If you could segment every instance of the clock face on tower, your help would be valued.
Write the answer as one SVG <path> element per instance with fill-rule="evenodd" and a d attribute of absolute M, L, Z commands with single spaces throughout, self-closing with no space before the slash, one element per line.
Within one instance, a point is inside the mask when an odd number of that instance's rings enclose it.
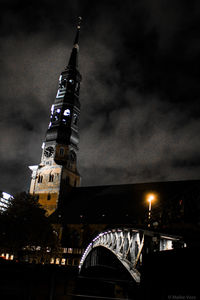
<path fill-rule="evenodd" d="M 49 147 L 46 147 L 44 151 L 44 155 L 49 158 L 50 157 L 52 156 L 54 152 L 54 148 L 51 146 L 47 146 Z"/>

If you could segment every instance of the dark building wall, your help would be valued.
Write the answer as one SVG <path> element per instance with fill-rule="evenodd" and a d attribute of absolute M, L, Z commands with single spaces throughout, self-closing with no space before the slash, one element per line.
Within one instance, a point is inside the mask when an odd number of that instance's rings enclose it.
<path fill-rule="evenodd" d="M 60 222 L 63 229 L 62 242 L 63 247 L 76 247 L 85 248 L 97 234 L 108 229 L 113 228 L 130 227 L 143 228 L 147 227 L 148 205 L 144 196 L 150 192 L 154 192 L 158 195 L 156 202 L 152 204 L 151 229 L 182 236 L 188 245 L 194 244 L 196 239 L 199 244 L 200 222 L 200 181 L 179 181 L 177 182 L 165 182 L 111 186 L 85 187 L 73 188 L 69 189 L 67 194 L 62 195 L 62 200 L 56 213 L 52 216 L 56 222 Z M 152 224 L 157 224 L 156 228 Z"/>
<path fill-rule="evenodd" d="M 141 290 L 143 295 L 142 299 L 146 300 L 151 299 L 157 300 L 164 299 L 199 299 L 200 294 L 199 291 L 199 285 L 198 272 L 200 265 L 199 254 L 200 248 L 184 248 L 180 249 L 153 253 L 144 256 L 143 266 L 141 272 L 142 276 L 141 281 Z"/>
<path fill-rule="evenodd" d="M 152 217 L 164 225 L 176 222 L 181 222 L 192 223 L 197 225 L 200 221 L 200 181 L 178 181 L 176 182 L 165 182 L 138 184 L 121 185 L 111 186 L 86 187 L 72 188 L 66 195 L 62 195 L 61 204 L 59 208 L 59 212 L 62 217 L 62 223 L 65 224 L 71 223 L 102 224 L 128 224 L 136 225 L 144 224 L 144 222 L 148 212 L 148 204 L 144 196 L 151 191 L 157 194 L 157 199 L 152 205 Z"/>

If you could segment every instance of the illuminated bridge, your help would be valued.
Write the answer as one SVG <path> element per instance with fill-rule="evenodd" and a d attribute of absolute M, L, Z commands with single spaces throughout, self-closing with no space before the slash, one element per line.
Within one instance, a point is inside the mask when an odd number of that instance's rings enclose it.
<path fill-rule="evenodd" d="M 0 212 L 2 212 L 6 210 L 13 199 L 13 198 L 14 197 L 9 194 L 5 192 L 0 192 Z"/>
<path fill-rule="evenodd" d="M 79 266 L 80 275 L 82 271 L 92 267 L 97 267 L 101 265 L 100 257 L 101 255 L 101 251 L 106 248 L 111 253 L 112 253 L 131 275 L 135 282 L 139 283 L 141 275 L 140 270 L 143 260 L 143 254 L 147 254 L 151 252 L 156 252 L 175 249 L 176 248 L 185 247 L 186 245 L 180 237 L 169 235 L 159 233 L 146 230 L 142 230 L 130 228 L 126 228 L 122 229 L 112 229 L 101 233 L 95 237 L 87 247 L 82 257 Z"/>

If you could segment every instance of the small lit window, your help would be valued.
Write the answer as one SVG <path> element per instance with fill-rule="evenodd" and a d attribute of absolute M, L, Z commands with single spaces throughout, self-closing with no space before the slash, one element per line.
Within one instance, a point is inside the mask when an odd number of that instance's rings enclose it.
<path fill-rule="evenodd" d="M 66 264 L 66 260 L 67 259 L 63 258 L 61 260 L 61 265 L 65 265 Z"/>
<path fill-rule="evenodd" d="M 74 80 L 73 79 L 69 79 L 69 81 L 72 85 L 74 82 Z"/>
<path fill-rule="evenodd" d="M 61 109 L 56 109 L 56 112 L 59 113 L 60 113 Z"/>
<path fill-rule="evenodd" d="M 50 260 L 50 264 L 54 264 L 54 258 L 51 258 Z"/>
<path fill-rule="evenodd" d="M 65 109 L 63 115 L 66 116 L 70 116 L 70 109 L 66 109 L 66 111 Z"/>

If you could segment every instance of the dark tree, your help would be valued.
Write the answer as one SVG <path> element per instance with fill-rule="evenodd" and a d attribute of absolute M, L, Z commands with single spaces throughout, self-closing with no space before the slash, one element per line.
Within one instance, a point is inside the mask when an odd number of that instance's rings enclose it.
<path fill-rule="evenodd" d="M 1 213 L 0 218 L 0 224 L 1 228 L 0 235 L 0 248 L 5 251 L 6 250 L 16 254 L 20 258 L 25 252 L 25 250 L 29 252 L 36 253 L 41 256 L 46 256 L 47 248 L 52 250 L 51 252 L 57 250 L 59 243 L 57 235 L 53 227 L 50 223 L 49 219 L 45 215 L 45 210 L 41 208 L 36 198 L 29 194 L 24 192 L 15 196 L 9 205 L 7 210 Z"/>

